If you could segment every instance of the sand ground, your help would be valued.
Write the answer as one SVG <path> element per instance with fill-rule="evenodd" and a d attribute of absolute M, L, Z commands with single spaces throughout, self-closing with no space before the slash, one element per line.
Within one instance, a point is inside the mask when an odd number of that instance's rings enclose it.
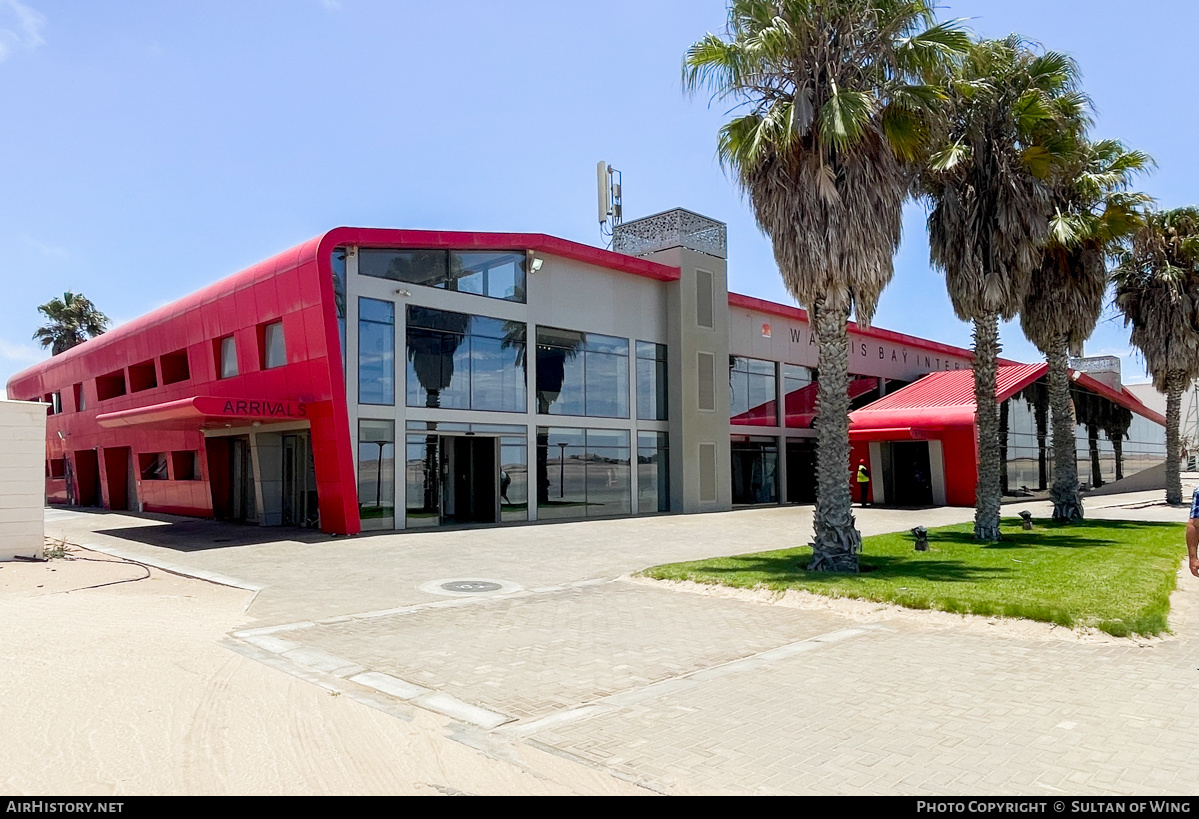
<path fill-rule="evenodd" d="M 242 656 L 218 644 L 227 633 L 242 626 L 252 593 L 182 577 L 70 546 L 67 557 L 42 563 L 0 563 L 0 709 L 0 792 L 31 795 L 244 794 L 643 794 L 647 792 L 600 771 L 527 747 L 509 751 L 506 758 L 485 754 L 451 738 L 456 729 L 451 721 L 422 709 L 385 713 Z"/>

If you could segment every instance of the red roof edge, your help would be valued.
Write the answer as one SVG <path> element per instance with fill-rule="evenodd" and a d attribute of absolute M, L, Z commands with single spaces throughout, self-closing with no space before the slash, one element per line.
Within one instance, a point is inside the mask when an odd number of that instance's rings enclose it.
<path fill-rule="evenodd" d="M 531 250 L 661 281 L 677 281 L 681 274 L 678 268 L 657 262 L 538 233 L 493 233 L 457 231 L 410 230 L 380 228 L 337 227 L 322 236 L 320 243 L 323 252 L 339 245 L 347 244 L 399 249 L 411 247 L 459 250 Z"/>
<path fill-rule="evenodd" d="M 938 342 L 931 341 L 880 328 L 862 328 L 855 322 L 848 322 L 848 329 L 852 332 L 869 337 L 914 347 L 972 359 L 973 351 Z M 728 300 L 730 305 L 758 311 L 799 321 L 810 323 L 807 311 L 797 306 L 785 305 L 746 295 L 730 292 Z M 997 361 L 1001 364 L 1018 364 L 1019 362 L 1001 358 Z"/>

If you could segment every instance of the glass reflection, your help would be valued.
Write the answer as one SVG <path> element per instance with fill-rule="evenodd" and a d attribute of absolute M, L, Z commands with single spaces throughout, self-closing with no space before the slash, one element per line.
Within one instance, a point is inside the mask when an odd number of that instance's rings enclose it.
<path fill-rule="evenodd" d="M 523 521 L 528 520 L 529 475 L 527 445 L 526 439 L 522 437 L 500 437 L 500 478 L 499 482 L 501 518 L 502 522 Z"/>
<path fill-rule="evenodd" d="M 638 432 L 637 468 L 638 472 L 638 514 L 649 514 L 669 511 L 669 475 L 668 434 L 659 432 Z"/>
<path fill-rule="evenodd" d="M 538 519 L 558 519 L 629 514 L 631 509 L 630 465 L 629 435 L 627 431 L 588 430 L 539 427 L 537 432 L 538 502 Z"/>
<path fill-rule="evenodd" d="M 629 344 L 627 339 L 538 326 L 537 333 L 537 396 L 539 413 L 546 414 L 629 418 L 628 371 Z"/>
<path fill-rule="evenodd" d="M 1165 463 L 1165 427 L 1117 405 L 1108 399 L 1075 386 L 1071 392 L 1077 422 L 1074 433 L 1078 475 L 1081 484 L 1095 488 Z M 1053 482 L 1052 438 L 1047 394 L 1043 378 L 1001 404 L 1001 444 L 1007 444 L 1003 447 L 1005 487 L 1006 494 L 1023 495 L 1047 489 Z"/>
<path fill-rule="evenodd" d="M 414 306 L 408 307 L 406 402 L 408 406 L 522 412 L 526 411 L 525 364 L 525 325 L 521 323 Z"/>
<path fill-rule="evenodd" d="M 359 298 L 358 376 L 359 404 L 393 405 L 395 400 L 394 381 L 395 363 L 394 303 L 366 298 Z"/>
<path fill-rule="evenodd" d="M 345 247 L 339 247 L 334 249 L 331 255 L 331 267 L 335 308 L 337 316 L 343 373 L 346 373 L 346 318 L 347 306 L 346 283 L 346 263 L 347 253 Z"/>
<path fill-rule="evenodd" d="M 656 343 L 636 341 L 637 417 L 642 420 L 667 420 L 667 377 L 666 346 Z"/>
<path fill-rule="evenodd" d="M 395 454 L 394 421 L 361 419 L 359 424 L 358 467 L 358 490 L 360 519 L 363 530 L 395 529 L 394 506 L 394 462 Z"/>
<path fill-rule="evenodd" d="M 524 252 L 495 251 L 399 250 L 361 249 L 359 256 L 359 271 L 361 275 L 505 300 L 525 302 L 525 271 L 527 256 Z"/>
<path fill-rule="evenodd" d="M 777 426 L 776 378 L 774 362 L 734 356 L 729 356 L 730 420 L 731 424 L 758 426 Z"/>

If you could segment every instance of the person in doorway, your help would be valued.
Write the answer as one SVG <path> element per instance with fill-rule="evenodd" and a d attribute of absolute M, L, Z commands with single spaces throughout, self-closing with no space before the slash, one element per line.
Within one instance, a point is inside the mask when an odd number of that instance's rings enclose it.
<path fill-rule="evenodd" d="M 1186 543 L 1188 554 L 1188 564 L 1190 572 L 1195 576 L 1199 578 L 1199 488 L 1196 488 L 1193 494 L 1189 518 L 1186 528 Z"/>
<path fill-rule="evenodd" d="M 507 498 L 507 491 L 511 483 L 511 477 L 505 470 L 501 470 L 500 477 L 500 495 L 503 502 L 511 505 L 511 501 Z"/>
<path fill-rule="evenodd" d="M 857 468 L 856 480 L 859 490 L 860 498 L 860 502 L 863 507 L 867 505 L 867 503 L 870 481 L 870 472 L 866 465 L 865 459 L 859 461 Z"/>

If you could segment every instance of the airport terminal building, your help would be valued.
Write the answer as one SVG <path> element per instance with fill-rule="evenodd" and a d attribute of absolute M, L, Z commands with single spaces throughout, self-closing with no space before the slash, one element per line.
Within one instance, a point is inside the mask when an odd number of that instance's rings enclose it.
<path fill-rule="evenodd" d="M 739 505 L 813 502 L 818 351 L 803 310 L 728 292 L 724 225 L 683 209 L 620 224 L 610 251 L 543 235 L 337 228 L 17 374 L 8 383 L 9 398 L 47 402 L 46 493 L 51 503 L 169 513 L 319 529 L 332 533 L 724 510 Z M 877 502 L 973 505 L 975 452 L 969 351 L 892 332 L 850 326 L 854 459 L 869 459 Z M 1079 426 L 1080 462 L 1109 481 L 1164 461 L 1164 420 L 1119 386 L 1076 372 L 1077 400 L 1098 409 Z M 1000 370 L 1011 488 L 1044 486 L 1047 476 L 1042 400 L 1044 366 L 1008 364 Z M 1094 430 L 1108 417 L 1121 419 L 1095 442 Z"/>

